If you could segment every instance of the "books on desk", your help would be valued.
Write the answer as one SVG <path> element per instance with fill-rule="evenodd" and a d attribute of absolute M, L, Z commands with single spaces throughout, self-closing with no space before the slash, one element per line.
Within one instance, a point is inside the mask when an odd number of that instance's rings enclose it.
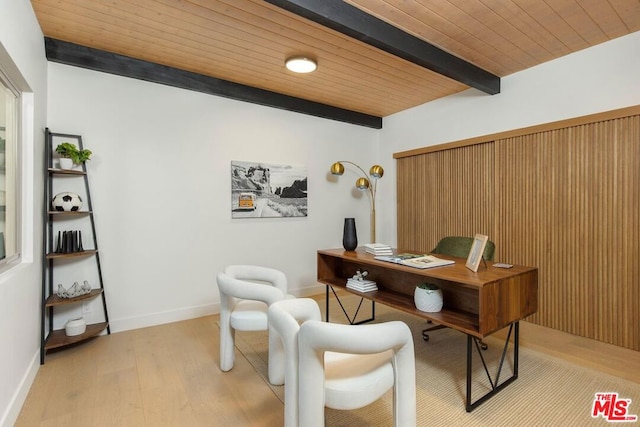
<path fill-rule="evenodd" d="M 360 280 L 349 278 L 346 285 L 347 288 L 355 290 L 359 292 L 369 292 L 378 290 L 376 282 L 369 280 Z"/>
<path fill-rule="evenodd" d="M 392 248 L 389 245 L 380 243 L 369 243 L 364 245 L 366 252 L 372 254 L 376 256 L 391 255 L 393 254 Z"/>
<path fill-rule="evenodd" d="M 404 260 L 414 258 L 423 257 L 427 254 L 404 253 L 395 254 L 379 256 L 375 256 L 375 259 L 378 260 L 395 263 L 399 263 Z"/>
<path fill-rule="evenodd" d="M 385 256 L 376 256 L 375 259 L 378 260 L 395 263 L 421 269 L 437 267 L 455 264 L 456 261 L 438 258 L 432 255 L 408 253 L 402 253 L 397 255 Z"/>
<path fill-rule="evenodd" d="M 438 267 L 455 264 L 455 261 L 451 260 L 444 259 L 438 258 L 432 255 L 426 255 L 419 257 L 405 259 L 399 262 L 400 264 L 416 268 L 424 269 Z"/>

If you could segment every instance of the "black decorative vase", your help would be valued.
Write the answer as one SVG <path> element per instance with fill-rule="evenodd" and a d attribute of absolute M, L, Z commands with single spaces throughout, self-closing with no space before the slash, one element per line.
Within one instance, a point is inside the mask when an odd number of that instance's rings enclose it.
<path fill-rule="evenodd" d="M 344 249 L 348 251 L 352 251 L 356 249 L 358 243 L 357 238 L 356 227 L 354 218 L 345 218 L 344 224 L 343 237 L 343 245 Z"/>

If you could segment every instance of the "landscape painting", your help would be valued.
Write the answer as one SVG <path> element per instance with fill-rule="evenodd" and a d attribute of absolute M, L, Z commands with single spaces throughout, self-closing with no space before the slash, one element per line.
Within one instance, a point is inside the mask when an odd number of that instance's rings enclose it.
<path fill-rule="evenodd" d="M 231 161 L 231 194 L 232 218 L 302 217 L 307 217 L 307 173 L 306 168 L 302 166 L 270 164 L 259 162 Z"/>

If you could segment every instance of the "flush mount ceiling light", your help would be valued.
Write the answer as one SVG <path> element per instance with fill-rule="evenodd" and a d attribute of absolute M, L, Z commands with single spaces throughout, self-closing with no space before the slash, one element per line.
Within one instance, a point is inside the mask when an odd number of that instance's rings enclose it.
<path fill-rule="evenodd" d="M 286 68 L 293 72 L 300 73 L 309 73 L 315 71 L 317 68 L 317 63 L 312 59 L 306 57 L 300 56 L 297 56 L 289 58 L 285 61 Z"/>

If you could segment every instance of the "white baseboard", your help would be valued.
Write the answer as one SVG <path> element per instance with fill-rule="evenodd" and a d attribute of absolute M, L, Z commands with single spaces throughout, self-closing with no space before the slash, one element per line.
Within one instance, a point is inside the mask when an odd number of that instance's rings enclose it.
<path fill-rule="evenodd" d="M 146 315 L 114 320 L 110 319 L 111 332 L 119 332 L 170 323 L 196 318 L 219 313 L 220 309 L 220 303 L 197 306 L 184 308 L 163 312 L 154 313 Z"/>
<path fill-rule="evenodd" d="M 7 408 L 0 419 L 0 427 L 10 427 L 14 426 L 31 387 L 34 381 L 40 367 L 40 348 L 38 347 L 27 370 L 13 396 Z"/>
<path fill-rule="evenodd" d="M 302 288 L 295 289 L 290 291 L 291 294 L 297 297 L 305 297 L 314 296 L 325 292 L 325 285 L 319 284 L 315 284 L 315 285 Z"/>
<path fill-rule="evenodd" d="M 180 309 L 121 319 L 110 319 L 111 332 L 119 332 L 153 326 L 191 319 L 219 313 L 220 307 L 220 303 L 215 303 L 199 306 L 189 307 Z M 325 292 L 325 286 L 320 284 L 317 284 L 303 288 L 292 289 L 290 293 L 298 297 L 306 297 L 316 295 Z"/>

